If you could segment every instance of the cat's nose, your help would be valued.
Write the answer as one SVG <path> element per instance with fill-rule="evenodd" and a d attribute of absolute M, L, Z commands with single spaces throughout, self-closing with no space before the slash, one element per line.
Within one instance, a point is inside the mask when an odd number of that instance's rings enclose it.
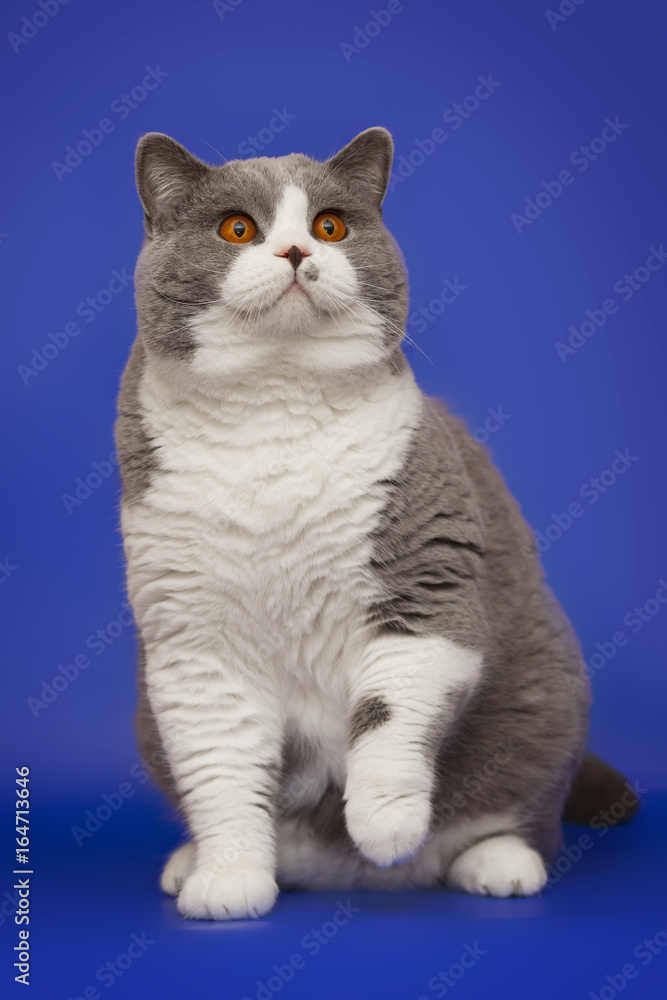
<path fill-rule="evenodd" d="M 304 248 L 293 245 L 288 249 L 275 254 L 275 256 L 283 257 L 288 259 L 295 272 L 299 266 L 303 258 L 310 256 L 310 252 Z"/>

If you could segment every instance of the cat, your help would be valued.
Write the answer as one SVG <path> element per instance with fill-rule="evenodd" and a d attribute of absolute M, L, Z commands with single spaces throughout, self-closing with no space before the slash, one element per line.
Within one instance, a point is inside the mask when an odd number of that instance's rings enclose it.
<path fill-rule="evenodd" d="M 138 739 L 154 777 L 179 807 L 192 837 L 168 860 L 160 882 L 186 918 L 237 919 L 266 915 L 284 889 L 441 886 L 499 897 L 537 894 L 546 884 L 548 863 L 561 844 L 562 817 L 588 823 L 595 809 L 625 796 L 627 819 L 638 804 L 619 773 L 585 751 L 590 694 L 579 644 L 543 577 L 533 535 L 487 452 L 442 405 L 421 393 L 401 348 L 409 301 L 403 258 L 381 215 L 394 152 L 389 131 L 371 127 L 324 163 L 300 154 L 207 165 L 168 136 L 151 132 L 138 142 L 136 183 L 144 211 L 145 237 L 135 273 L 138 332 L 122 381 L 115 435 L 123 485 L 121 512 L 129 592 L 139 636 Z"/>

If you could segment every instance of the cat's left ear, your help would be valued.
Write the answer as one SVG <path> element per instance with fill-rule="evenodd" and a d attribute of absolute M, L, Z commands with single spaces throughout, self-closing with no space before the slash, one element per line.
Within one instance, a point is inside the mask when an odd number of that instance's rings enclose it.
<path fill-rule="evenodd" d="M 390 133 L 383 127 L 373 127 L 362 132 L 328 162 L 331 169 L 336 173 L 345 177 L 347 184 L 353 184 L 363 190 L 372 200 L 373 206 L 379 209 L 384 198 L 390 177 L 393 154 L 393 141 Z"/>
<path fill-rule="evenodd" d="M 149 235 L 160 219 L 167 218 L 176 207 L 188 197 L 196 183 L 210 171 L 210 167 L 192 155 L 180 144 L 168 136 L 160 133 L 150 133 L 143 136 L 137 147 L 135 160 L 137 189 L 144 208 L 146 229 Z"/>

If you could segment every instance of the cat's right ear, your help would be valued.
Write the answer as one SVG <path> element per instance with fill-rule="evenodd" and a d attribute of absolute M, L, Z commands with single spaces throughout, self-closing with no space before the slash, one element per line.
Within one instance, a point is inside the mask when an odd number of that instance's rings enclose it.
<path fill-rule="evenodd" d="M 161 219 L 167 219 L 176 206 L 186 198 L 195 184 L 209 172 L 210 167 L 190 154 L 183 146 L 165 134 L 150 133 L 142 137 L 137 147 L 135 160 L 137 189 L 144 209 L 146 231 L 150 235 Z"/>

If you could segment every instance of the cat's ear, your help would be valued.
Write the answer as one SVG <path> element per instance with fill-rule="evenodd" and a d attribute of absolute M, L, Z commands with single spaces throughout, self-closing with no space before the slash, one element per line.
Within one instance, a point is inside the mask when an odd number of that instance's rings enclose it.
<path fill-rule="evenodd" d="M 137 147 L 135 160 L 137 189 L 144 208 L 146 228 L 149 235 L 160 218 L 167 218 L 176 206 L 187 197 L 195 184 L 209 172 L 211 168 L 188 152 L 184 147 L 168 136 L 160 133 L 150 133 L 142 137 Z"/>
<path fill-rule="evenodd" d="M 393 141 L 390 133 L 383 127 L 374 127 L 361 132 L 346 146 L 328 162 L 331 169 L 336 173 L 345 177 L 346 181 L 362 189 L 371 199 L 375 207 L 380 208 L 386 191 L 390 176 L 393 156 Z"/>

